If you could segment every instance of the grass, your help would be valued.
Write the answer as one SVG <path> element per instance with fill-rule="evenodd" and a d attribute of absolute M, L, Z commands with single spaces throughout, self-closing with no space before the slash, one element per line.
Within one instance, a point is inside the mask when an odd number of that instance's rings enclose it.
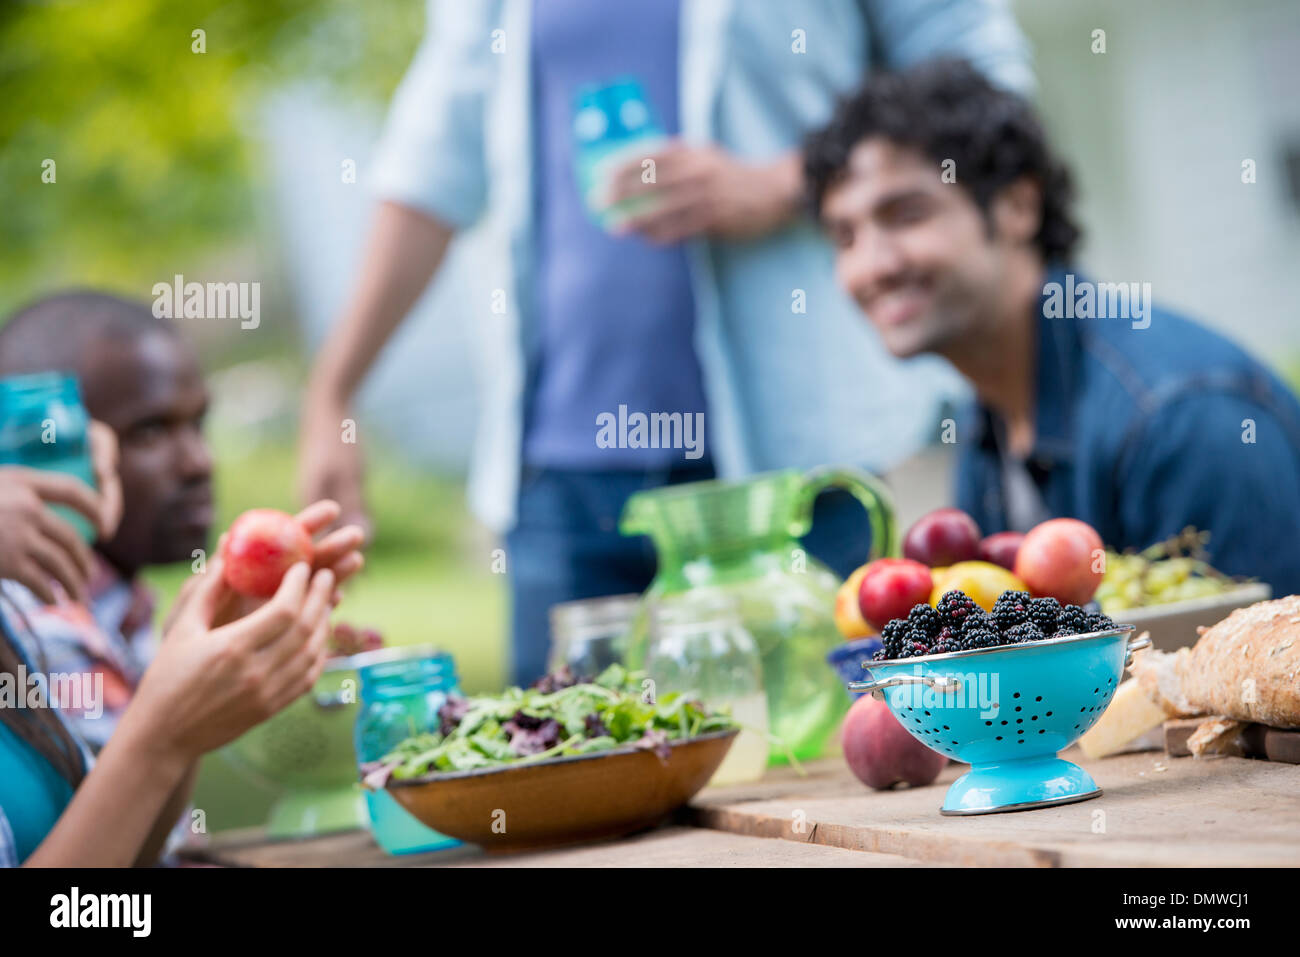
<path fill-rule="evenodd" d="M 505 681 L 505 577 L 491 572 L 491 553 L 496 543 L 468 517 L 462 484 L 423 472 L 380 450 L 368 457 L 371 467 L 366 486 L 375 533 L 366 568 L 348 587 L 335 619 L 377 628 L 391 645 L 432 644 L 453 654 L 463 689 L 470 693 L 499 689 Z M 224 528 L 243 510 L 253 507 L 293 508 L 294 446 L 289 436 L 273 436 L 248 444 L 235 433 L 218 431 L 211 437 L 217 465 L 218 526 Z M 241 774 L 217 754 L 203 763 L 193 802 L 206 812 L 208 831 L 263 823 L 275 792 Z M 160 620 L 190 571 L 189 564 L 152 569 L 147 577 L 160 595 Z"/>

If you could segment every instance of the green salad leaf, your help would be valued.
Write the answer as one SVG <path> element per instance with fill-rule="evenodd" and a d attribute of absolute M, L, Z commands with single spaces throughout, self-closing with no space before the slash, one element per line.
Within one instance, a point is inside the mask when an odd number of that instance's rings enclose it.
<path fill-rule="evenodd" d="M 450 698 L 439 711 L 440 726 L 437 730 L 411 735 L 378 761 L 361 765 L 367 787 L 382 787 L 388 778 L 403 780 L 433 772 L 471 770 L 539 760 L 564 755 L 588 754 L 628 746 L 648 748 L 666 759 L 670 742 L 738 727 L 726 709 L 710 710 L 693 695 L 674 692 L 653 699 L 645 673 L 614 664 L 593 679 L 577 679 L 566 668 L 545 677 L 530 689 L 511 688 L 498 695 Z"/>

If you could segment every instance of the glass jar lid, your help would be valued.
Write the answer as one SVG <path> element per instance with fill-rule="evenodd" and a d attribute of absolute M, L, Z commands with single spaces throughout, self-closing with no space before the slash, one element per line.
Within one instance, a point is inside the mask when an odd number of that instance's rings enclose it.
<path fill-rule="evenodd" d="M 400 697 L 432 691 L 446 691 L 456 686 L 457 680 L 453 658 L 446 652 L 427 646 L 384 649 L 352 656 L 360 679 L 363 698 L 387 698 Z"/>
<path fill-rule="evenodd" d="M 621 636 L 633 620 L 640 598 L 638 594 L 622 594 L 560 603 L 552 606 L 549 612 L 552 637 L 564 641 L 583 641 L 595 638 Z"/>
<path fill-rule="evenodd" d="M 377 664 L 423 658 L 443 658 L 450 660 L 451 656 L 448 652 L 433 645 L 421 644 L 415 645 L 390 646 L 346 656 L 340 656 L 328 659 L 324 671 L 356 670 Z"/>

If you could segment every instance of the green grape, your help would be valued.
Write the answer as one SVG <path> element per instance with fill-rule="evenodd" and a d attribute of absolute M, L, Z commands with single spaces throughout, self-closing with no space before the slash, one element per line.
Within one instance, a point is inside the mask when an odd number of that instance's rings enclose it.
<path fill-rule="evenodd" d="M 1183 601 L 1217 595 L 1237 587 L 1238 582 L 1220 573 L 1198 558 L 1208 541 L 1208 534 L 1190 527 L 1170 540 L 1158 543 L 1138 554 L 1120 554 L 1113 551 L 1107 551 L 1105 573 L 1094 597 L 1106 613 L 1137 607 Z"/>

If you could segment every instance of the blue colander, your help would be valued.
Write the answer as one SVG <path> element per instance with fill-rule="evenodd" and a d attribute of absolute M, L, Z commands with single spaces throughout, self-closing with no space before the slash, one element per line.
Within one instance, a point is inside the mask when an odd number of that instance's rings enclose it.
<path fill-rule="evenodd" d="M 1108 630 L 987 649 L 865 663 L 872 680 L 849 684 L 850 691 L 881 693 L 893 713 L 909 732 L 927 746 L 973 767 L 950 786 L 940 813 L 947 815 L 981 814 L 1042 807 L 1084 800 L 1103 793 L 1087 772 L 1056 754 L 1073 743 L 1095 723 L 1111 700 L 1133 652 L 1150 644 L 1148 637 L 1130 638 L 1135 626 L 1125 625 Z"/>

